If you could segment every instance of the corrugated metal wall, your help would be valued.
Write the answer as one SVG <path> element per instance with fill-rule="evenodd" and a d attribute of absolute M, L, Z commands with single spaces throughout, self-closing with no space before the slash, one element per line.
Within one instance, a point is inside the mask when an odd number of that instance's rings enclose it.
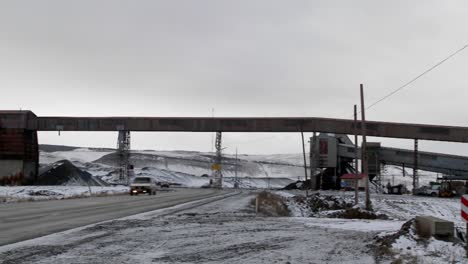
<path fill-rule="evenodd" d="M 36 131 L 21 129 L 0 129 L 0 160 L 2 160 L 2 165 L 0 169 L 0 184 L 25 184 L 32 183 L 35 179 L 37 175 L 39 158 L 38 147 L 37 133 Z"/>

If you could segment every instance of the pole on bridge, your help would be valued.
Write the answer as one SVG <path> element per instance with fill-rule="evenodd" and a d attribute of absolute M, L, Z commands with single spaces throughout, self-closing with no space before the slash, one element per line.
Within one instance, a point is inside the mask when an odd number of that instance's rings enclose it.
<path fill-rule="evenodd" d="M 371 205 L 369 189 L 368 162 L 366 148 L 366 125 L 365 112 L 364 95 L 364 91 L 363 84 L 360 84 L 361 109 L 361 114 L 362 118 L 361 122 L 362 136 L 362 171 L 364 175 L 365 179 L 366 201 L 365 200 L 366 210 L 370 210 L 371 209 Z"/>
<path fill-rule="evenodd" d="M 359 174 L 358 167 L 358 138 L 357 133 L 358 135 L 357 128 L 357 105 L 354 105 L 354 124 L 353 122 L 354 128 L 354 136 L 355 150 L 354 148 L 355 154 L 355 187 L 354 185 L 355 191 L 355 205 L 359 204 L 358 203 L 359 198 L 358 197 L 359 185 L 358 172 Z"/>

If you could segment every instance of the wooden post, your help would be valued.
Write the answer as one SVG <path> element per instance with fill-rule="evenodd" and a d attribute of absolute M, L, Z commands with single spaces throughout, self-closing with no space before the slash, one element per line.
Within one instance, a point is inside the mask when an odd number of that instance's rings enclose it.
<path fill-rule="evenodd" d="M 313 132 L 313 135 L 312 140 L 310 143 L 310 154 L 311 158 L 310 163 L 310 178 L 309 176 L 310 181 L 311 191 L 314 191 L 318 189 L 317 182 L 317 178 L 315 174 L 316 168 L 316 157 L 315 153 L 316 143 L 316 132 Z"/>
<path fill-rule="evenodd" d="M 235 173 L 234 188 L 237 189 L 239 188 L 238 173 L 238 150 L 236 146 L 235 161 Z"/>
<path fill-rule="evenodd" d="M 367 211 L 371 209 L 370 195 L 369 190 L 369 185 L 368 166 L 367 162 L 366 141 L 366 125 L 365 112 L 364 95 L 364 91 L 363 84 L 360 84 L 361 109 L 361 113 L 362 119 L 361 118 L 362 138 L 362 171 L 365 177 L 366 200 L 365 203 Z"/>
<path fill-rule="evenodd" d="M 87 183 L 88 185 L 90 197 L 92 197 L 92 192 L 91 187 L 89 182 Z"/>
<path fill-rule="evenodd" d="M 258 214 L 259 208 L 259 204 L 258 195 L 255 199 L 255 210 L 256 214 Z"/>
<path fill-rule="evenodd" d="M 301 133 L 302 141 L 303 155 L 304 165 L 305 179 L 304 184 L 307 184 L 308 180 L 307 170 L 306 155 L 305 149 L 304 136 L 302 126 L 301 124 Z M 308 195 L 308 189 L 309 189 L 306 185 L 306 198 Z"/>
<path fill-rule="evenodd" d="M 359 185 L 358 172 L 359 174 L 358 167 L 358 147 L 357 122 L 357 105 L 354 105 L 354 124 L 353 122 L 354 128 L 354 136 L 355 150 L 354 148 L 355 154 L 355 205 L 357 205 L 359 201 L 358 194 Z"/>
<path fill-rule="evenodd" d="M 414 142 L 414 156 L 413 173 L 413 196 L 415 193 L 415 191 L 418 187 L 418 139 L 415 139 Z"/>

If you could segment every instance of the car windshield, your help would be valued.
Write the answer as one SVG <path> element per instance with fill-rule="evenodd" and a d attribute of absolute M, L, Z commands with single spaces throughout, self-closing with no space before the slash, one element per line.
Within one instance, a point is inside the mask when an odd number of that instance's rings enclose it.
<path fill-rule="evenodd" d="M 136 183 L 150 183 L 151 179 L 150 181 L 150 178 L 135 178 L 133 182 Z"/>

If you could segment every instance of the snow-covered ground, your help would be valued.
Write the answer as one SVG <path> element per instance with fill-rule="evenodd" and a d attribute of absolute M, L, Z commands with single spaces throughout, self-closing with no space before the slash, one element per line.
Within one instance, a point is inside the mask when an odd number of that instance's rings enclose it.
<path fill-rule="evenodd" d="M 377 235 L 382 236 L 394 234 L 402 227 L 402 224 L 412 219 L 416 216 L 428 215 L 454 222 L 455 228 L 462 233 L 466 232 L 466 224 L 462 219 L 460 213 L 461 206 L 459 198 L 443 198 L 401 195 L 371 194 L 371 200 L 374 211 L 378 214 L 388 216 L 389 220 L 361 220 L 333 219 L 327 218 L 327 213 L 315 214 L 314 218 L 302 217 L 313 214 L 304 204 L 295 203 L 292 197 L 295 195 L 303 195 L 302 191 L 277 191 L 275 193 L 287 199 L 288 206 L 296 220 L 302 222 L 308 226 L 322 228 L 328 228 L 369 232 L 382 232 Z M 463 246 L 460 242 L 455 243 L 443 241 L 432 238 L 427 240 L 421 239 L 416 235 L 414 230 L 410 230 L 409 234 L 400 237 L 391 245 L 391 249 L 395 252 L 392 258 L 395 261 L 399 259 L 407 260 L 399 263 L 468 263 L 468 259 L 464 258 L 465 254 Z M 319 193 L 322 195 L 333 196 L 345 201 L 350 202 L 354 201 L 354 192 L 347 192 L 326 191 Z M 361 208 L 365 198 L 361 192 L 359 198 Z"/>
<path fill-rule="evenodd" d="M 128 193 L 128 187 L 124 186 L 103 187 L 93 186 L 90 187 L 86 186 L 0 186 L 0 202 L 13 202 L 30 201 L 53 200 L 60 199 L 77 198 L 90 196 L 90 189 L 91 191 L 91 195 L 95 196 L 108 195 L 112 195 Z"/>
<path fill-rule="evenodd" d="M 245 192 L 217 201 L 193 208 L 192 203 L 101 223 L 14 244 L 0 247 L 0 258 L 6 263 L 233 263 L 391 263 L 399 258 L 402 263 L 468 263 L 463 257 L 460 245 L 433 239 L 424 245 L 409 237 L 401 237 L 391 245 L 396 255 L 383 257 L 375 248 L 376 239 L 399 231 L 403 223 L 417 215 L 428 214 L 454 221 L 459 228 L 462 223 L 458 215 L 459 208 L 458 200 L 407 196 L 373 195 L 372 200 L 375 209 L 390 216 L 388 220 L 372 220 L 296 217 L 263 217 L 255 214 L 252 201 L 255 193 Z M 352 193 L 334 192 L 327 192 L 326 195 L 336 195 L 344 199 L 352 199 Z M 278 191 L 279 195 L 290 198 L 297 193 Z"/>
<path fill-rule="evenodd" d="M 402 261 L 406 260 L 406 263 L 468 263 L 468 259 L 466 257 L 466 253 L 465 244 L 461 242 L 456 243 L 440 240 L 433 237 L 426 239 L 421 239 L 416 233 L 414 227 L 409 230 L 409 233 L 400 237 L 393 243 L 391 247 L 396 254 L 394 258 Z"/>
<path fill-rule="evenodd" d="M 293 218 L 277 218 L 257 217 L 251 204 L 252 194 L 244 193 L 226 199 L 189 210 L 171 214 L 166 210 L 153 213 L 151 217 L 135 217 L 111 221 L 11 245 L 0 247 L 0 258 L 7 263 L 233 263 L 374 263 L 373 253 L 365 246 L 372 242 L 375 233 L 328 228 L 319 228 L 311 227 Z"/>

